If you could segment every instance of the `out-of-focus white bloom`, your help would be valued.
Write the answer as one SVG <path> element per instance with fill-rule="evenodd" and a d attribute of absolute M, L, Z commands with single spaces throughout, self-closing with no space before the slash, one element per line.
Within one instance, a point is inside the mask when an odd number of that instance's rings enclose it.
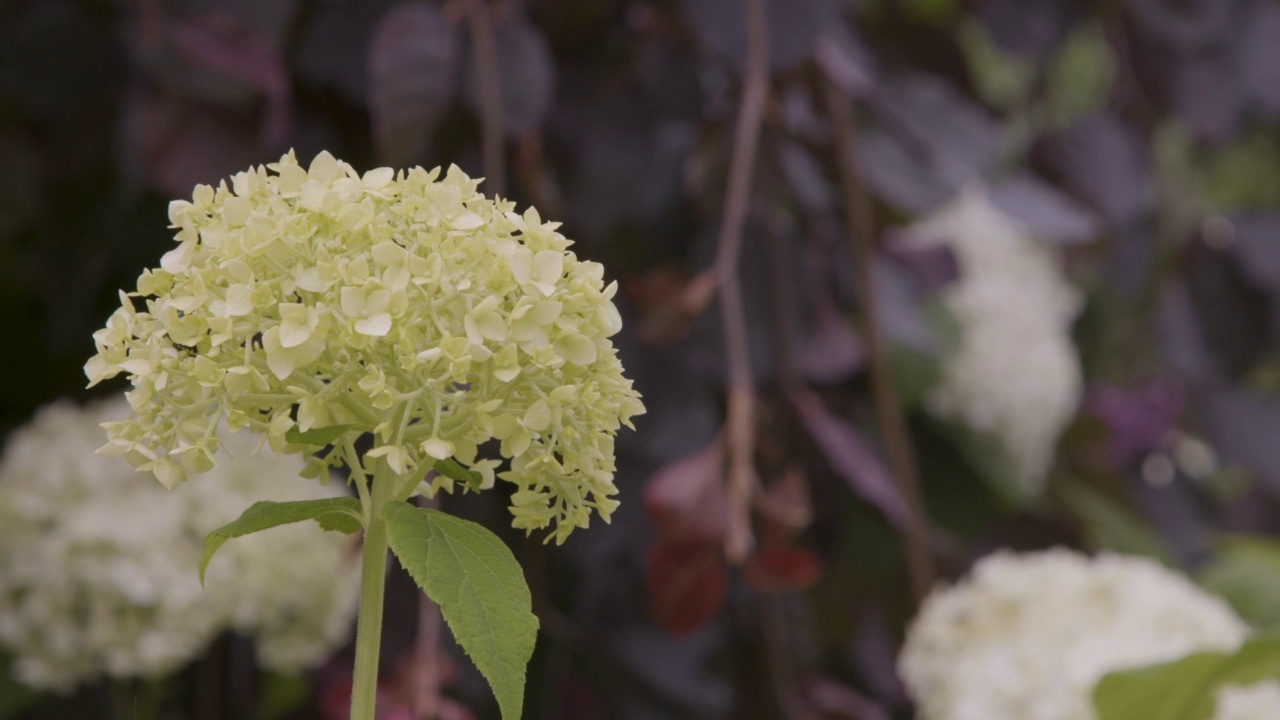
<path fill-rule="evenodd" d="M 1213 720 L 1269 720 L 1280 716 L 1280 681 L 1269 681 L 1241 687 L 1227 687 L 1219 693 Z"/>
<path fill-rule="evenodd" d="M 927 400 L 930 409 L 941 416 L 954 418 L 1000 442 L 1010 459 L 1021 490 L 1031 495 L 1043 489 L 1059 435 L 1078 409 L 1081 393 L 1081 369 L 1070 338 L 1070 327 L 1082 304 L 1078 291 L 1064 278 L 1053 249 L 1035 238 L 1020 222 L 995 207 L 982 186 L 964 190 L 954 201 L 910 228 L 906 236 L 919 245 L 945 245 L 953 251 L 962 277 L 943 292 L 943 300 L 962 328 L 960 348 L 944 365 L 942 378 Z"/>
<path fill-rule="evenodd" d="M 1090 558 L 1065 549 L 1025 554 L 1000 552 L 978 562 L 967 579 L 929 595 L 912 625 L 899 662 L 899 672 L 926 720 L 1094 720 L 1090 696 L 1093 685 L 1108 672 L 1172 660 L 1200 650 L 1234 650 L 1244 639 L 1249 630 L 1223 601 L 1201 590 L 1177 574 L 1148 559 L 1105 554 Z"/>
<path fill-rule="evenodd" d="M 213 637 L 230 628 L 256 637 L 261 664 L 276 670 L 296 669 L 322 660 L 347 637 L 358 593 L 358 565 L 349 559 L 350 538 L 307 523 L 277 528 L 229 542 L 210 563 L 203 589 L 196 575 L 205 533 L 233 520 L 255 501 L 312 499 L 337 495 L 340 491 L 297 477 L 305 461 L 256 449 L 248 433 L 228 434 L 214 472 L 169 491 L 119 458 L 95 455 L 104 435 L 99 423 L 126 418 L 131 410 L 123 397 L 80 408 L 65 402 L 49 406 L 11 437 L 0 463 L 0 643 L 13 653 L 17 678 L 30 686 L 64 690 L 97 676 L 146 677 L 165 675 L 196 657 Z"/>

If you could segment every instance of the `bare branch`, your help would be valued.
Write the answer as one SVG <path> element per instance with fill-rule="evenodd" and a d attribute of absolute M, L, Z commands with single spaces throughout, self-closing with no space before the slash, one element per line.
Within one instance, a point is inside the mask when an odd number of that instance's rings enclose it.
<path fill-rule="evenodd" d="M 715 263 L 728 366 L 728 382 L 726 430 L 728 465 L 729 528 L 725 540 L 726 553 L 731 561 L 742 562 L 753 543 L 750 525 L 750 501 L 754 486 L 754 392 L 744 311 L 738 268 L 768 88 L 768 51 L 763 0 L 744 0 L 748 51 L 743 80 L 742 99 L 735 131 L 728 186 L 719 236 Z"/>
<path fill-rule="evenodd" d="M 857 128 L 851 100 L 824 78 L 821 85 L 827 110 L 835 128 L 839 170 L 847 228 L 852 248 L 854 278 L 859 298 L 863 328 L 869 351 L 869 370 L 875 413 L 889 468 L 904 498 L 908 511 L 904 529 L 906 558 L 914 596 L 920 601 L 929 591 L 935 579 L 934 561 L 930 551 L 928 523 L 901 401 L 899 397 L 888 343 L 879 322 L 872 266 L 875 249 L 875 231 L 870 198 L 857 172 L 856 161 Z"/>

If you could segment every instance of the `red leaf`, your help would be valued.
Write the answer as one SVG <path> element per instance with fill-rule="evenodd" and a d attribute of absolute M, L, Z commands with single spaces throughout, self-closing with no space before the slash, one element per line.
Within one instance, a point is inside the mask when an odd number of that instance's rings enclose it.
<path fill-rule="evenodd" d="M 891 476 L 869 443 L 856 428 L 843 419 L 829 412 L 818 397 L 809 392 L 799 391 L 792 394 L 792 401 L 818 447 L 834 470 L 847 481 L 856 494 L 879 509 L 896 525 L 901 526 L 907 515 L 906 504 Z"/>
<path fill-rule="evenodd" d="M 815 554 L 806 549 L 792 546 L 775 545 L 761 548 L 749 556 L 744 566 L 744 578 L 749 585 L 760 592 L 769 593 L 782 593 L 803 591 L 812 586 L 822 575 L 822 564 Z"/>
<path fill-rule="evenodd" d="M 651 548 L 646 583 L 650 615 L 670 634 L 685 634 L 695 631 L 709 621 L 721 607 L 727 586 L 728 569 L 720 542 L 680 542 L 660 541 Z"/>
<path fill-rule="evenodd" d="M 368 60 L 370 113 L 379 160 L 393 167 L 402 167 L 418 160 L 439 119 L 452 103 L 456 94 L 460 53 L 459 29 L 434 6 L 420 3 L 401 3 L 390 10 L 379 20 L 370 40 Z"/>
<path fill-rule="evenodd" d="M 705 449 L 660 468 L 647 482 L 645 488 L 645 505 L 650 515 L 662 533 L 670 538 L 718 543 L 723 536 L 727 525 L 727 506 L 724 492 L 723 443 L 718 439 Z"/>

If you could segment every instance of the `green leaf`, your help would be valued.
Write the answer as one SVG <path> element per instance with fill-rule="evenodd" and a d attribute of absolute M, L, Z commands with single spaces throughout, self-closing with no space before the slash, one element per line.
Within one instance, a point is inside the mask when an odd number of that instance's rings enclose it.
<path fill-rule="evenodd" d="M 451 457 L 435 462 L 434 469 L 440 474 L 465 484 L 473 490 L 478 490 L 483 482 L 483 478 L 480 473 L 467 469 Z"/>
<path fill-rule="evenodd" d="M 492 687 L 505 720 L 519 720 L 522 710 L 526 667 L 535 647 L 538 621 L 531 611 L 531 597 L 521 569 L 507 546 L 493 533 L 479 525 L 430 508 L 418 508 L 403 502 L 391 502 L 383 509 L 391 550 L 425 593 L 441 607 L 442 613 L 456 639 Z"/>
<path fill-rule="evenodd" d="M 1099 720 L 1207 720 L 1212 716 L 1219 691 L 1224 687 L 1234 685 L 1249 685 L 1280 676 L 1280 635 L 1259 635 L 1245 643 L 1235 652 L 1199 652 L 1168 663 L 1108 674 L 1097 683 L 1093 692 L 1093 702 Z"/>
<path fill-rule="evenodd" d="M 1205 587 L 1226 599 L 1241 616 L 1252 625 L 1266 627 L 1280 627 L 1280 543 L 1266 538 L 1243 535 L 1229 535 L 1222 541 L 1214 558 L 1205 565 L 1198 574 L 1198 580 Z"/>
<path fill-rule="evenodd" d="M 1167 565 L 1174 565 L 1172 555 L 1161 538 L 1137 515 L 1105 495 L 1080 482 L 1062 482 L 1058 488 L 1058 496 L 1083 525 L 1087 538 L 1094 547 L 1115 550 L 1126 554 L 1147 556 Z"/>
<path fill-rule="evenodd" d="M 299 431 L 296 427 L 286 431 L 285 440 L 290 443 L 323 446 L 329 444 L 356 426 L 349 424 L 341 424 L 318 428 L 313 428 L 305 432 Z"/>
<path fill-rule="evenodd" d="M 324 530 L 352 534 L 361 528 L 360 502 L 355 498 L 344 497 L 302 501 L 284 502 L 260 501 L 251 506 L 236 520 L 209 533 L 205 539 L 203 555 L 198 569 L 202 584 L 207 565 L 216 551 L 228 540 L 282 525 L 311 520 L 316 520 Z"/>

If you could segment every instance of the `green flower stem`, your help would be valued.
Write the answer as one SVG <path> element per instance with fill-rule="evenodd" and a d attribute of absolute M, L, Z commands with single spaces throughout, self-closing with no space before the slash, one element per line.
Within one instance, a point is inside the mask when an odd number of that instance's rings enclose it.
<path fill-rule="evenodd" d="M 382 515 L 383 506 L 390 500 L 399 480 L 383 460 L 379 459 L 371 482 L 369 507 L 364 511 L 367 519 L 362 554 L 361 586 L 356 639 L 355 665 L 352 692 L 350 720 L 374 720 L 378 677 L 378 671 L 388 546 L 385 522 Z"/>

